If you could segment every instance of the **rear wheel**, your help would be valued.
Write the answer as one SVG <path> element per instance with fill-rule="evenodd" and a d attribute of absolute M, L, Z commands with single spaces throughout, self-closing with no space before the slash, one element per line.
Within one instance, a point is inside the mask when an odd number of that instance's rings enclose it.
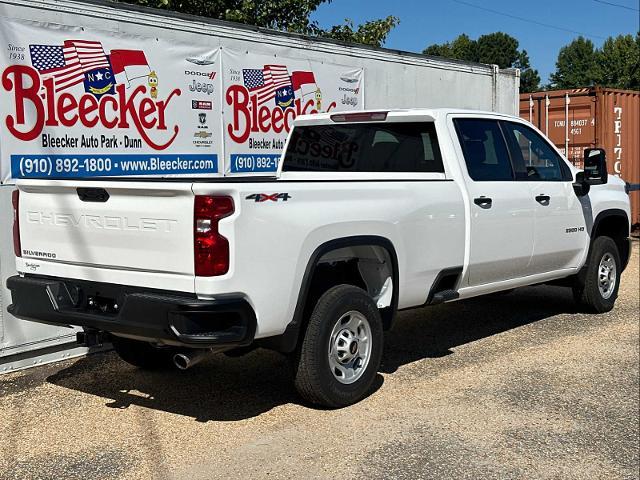
<path fill-rule="evenodd" d="M 111 340 L 114 349 L 121 359 L 130 364 L 143 369 L 166 369 L 174 367 L 172 359 L 176 349 L 169 347 L 156 347 L 147 342 L 134 340 L 122 337 L 112 336 Z"/>
<path fill-rule="evenodd" d="M 359 401 L 369 393 L 380 365 L 383 347 L 383 333 L 382 322 L 379 311 L 371 298 L 363 289 L 350 285 L 338 285 L 328 290 L 318 301 L 311 315 L 300 350 L 295 375 L 295 384 L 299 394 L 311 403 L 333 408 L 343 407 Z"/>
<path fill-rule="evenodd" d="M 601 313 L 610 311 L 614 306 L 617 297 L 620 280 L 621 266 L 620 257 L 616 243 L 610 237 L 602 236 L 594 240 L 590 250 L 584 283 L 573 287 L 574 297 L 578 304 L 590 311 Z"/>

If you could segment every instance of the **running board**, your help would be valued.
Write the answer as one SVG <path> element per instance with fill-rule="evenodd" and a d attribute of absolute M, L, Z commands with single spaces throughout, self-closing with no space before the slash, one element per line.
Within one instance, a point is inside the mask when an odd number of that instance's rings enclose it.
<path fill-rule="evenodd" d="M 429 304 L 431 305 L 435 305 L 459 298 L 459 293 L 454 290 L 444 290 L 434 294 Z"/>

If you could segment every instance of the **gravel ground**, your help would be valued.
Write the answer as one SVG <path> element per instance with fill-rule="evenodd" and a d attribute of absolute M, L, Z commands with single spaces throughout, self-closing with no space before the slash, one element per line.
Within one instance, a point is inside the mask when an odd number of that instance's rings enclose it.
<path fill-rule="evenodd" d="M 259 350 L 237 360 L 216 355 L 186 372 L 152 373 L 140 371 L 121 362 L 112 352 L 0 376 L 0 479 L 139 479 L 318 478 L 477 479 L 483 478 L 632 479 L 639 477 L 639 294 L 638 246 L 635 242 L 633 259 L 624 276 L 616 309 L 605 315 L 577 314 L 568 288 L 528 287 L 512 293 L 400 313 L 395 329 L 387 335 L 383 364 L 375 392 L 361 403 L 338 411 L 317 410 L 301 403 L 293 390 L 288 363 L 278 354 Z"/>

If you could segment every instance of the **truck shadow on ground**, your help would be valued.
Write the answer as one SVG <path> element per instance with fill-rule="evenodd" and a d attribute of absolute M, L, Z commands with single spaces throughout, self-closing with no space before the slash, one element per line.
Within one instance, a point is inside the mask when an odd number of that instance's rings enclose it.
<path fill-rule="evenodd" d="M 199 421 L 235 421 L 253 417 L 280 405 L 301 402 L 293 387 L 291 364 L 287 358 L 274 352 L 258 350 L 239 358 L 229 358 L 223 355 L 215 355 L 186 371 L 150 372 L 137 369 L 121 361 L 115 353 L 97 354 L 79 360 L 72 365 L 48 377 L 47 381 L 56 385 L 109 399 L 105 406 L 121 410 L 135 405 L 191 417 Z M 504 295 L 483 297 L 451 304 L 400 312 L 395 327 L 385 338 L 385 351 L 381 372 L 392 373 L 402 366 L 426 358 L 438 358 L 453 354 L 452 348 L 563 313 L 573 313 L 577 311 L 569 289 L 554 287 L 529 287 Z M 378 374 L 374 392 L 383 385 L 383 376 Z"/>
<path fill-rule="evenodd" d="M 380 371 L 384 373 L 393 373 L 401 366 L 426 358 L 438 358 L 453 354 L 453 348 L 561 314 L 579 312 L 569 288 L 553 286 L 522 287 L 510 293 L 501 293 L 474 298 L 453 303 L 399 312 L 393 330 L 386 335 L 385 353 Z"/>

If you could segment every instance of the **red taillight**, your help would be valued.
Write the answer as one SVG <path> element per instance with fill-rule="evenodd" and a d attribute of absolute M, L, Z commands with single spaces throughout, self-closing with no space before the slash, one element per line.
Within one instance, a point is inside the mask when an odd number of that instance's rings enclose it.
<path fill-rule="evenodd" d="M 15 189 L 12 193 L 13 216 L 13 240 L 14 252 L 16 257 L 21 257 L 21 247 L 19 225 L 19 190 Z"/>
<path fill-rule="evenodd" d="M 232 197 L 222 196 L 203 196 L 199 195 L 195 197 L 194 210 L 194 268 L 196 276 L 216 276 L 226 274 L 229 269 L 229 241 L 218 232 L 218 221 L 234 213 L 234 205 Z"/>

